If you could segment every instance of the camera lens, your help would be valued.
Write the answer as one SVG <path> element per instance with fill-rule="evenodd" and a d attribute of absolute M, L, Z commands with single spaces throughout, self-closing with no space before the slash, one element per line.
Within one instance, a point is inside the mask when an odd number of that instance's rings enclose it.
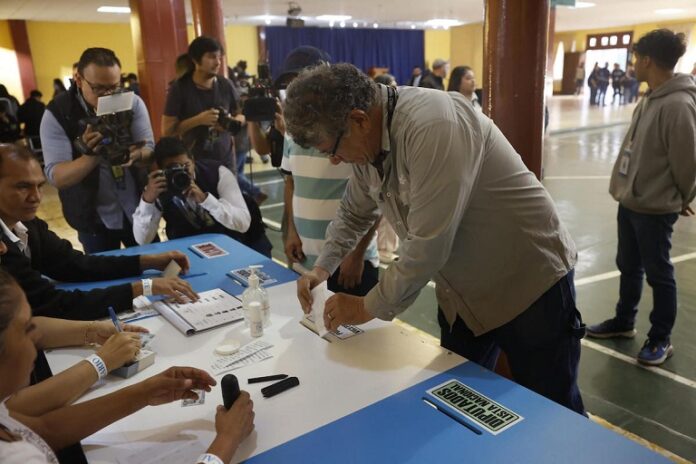
<path fill-rule="evenodd" d="M 172 187 L 179 191 L 185 190 L 189 187 L 191 183 L 191 179 L 187 172 L 183 171 L 173 173 L 171 180 Z"/>

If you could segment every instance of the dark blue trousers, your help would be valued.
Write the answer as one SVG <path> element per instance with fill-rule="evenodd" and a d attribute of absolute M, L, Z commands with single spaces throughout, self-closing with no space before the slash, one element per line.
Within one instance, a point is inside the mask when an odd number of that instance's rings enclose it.
<path fill-rule="evenodd" d="M 335 293 L 344 293 L 356 296 L 364 296 L 378 283 L 379 277 L 379 268 L 374 267 L 371 262 L 366 260 L 364 263 L 364 268 L 360 282 L 357 286 L 350 289 L 346 289 L 337 282 L 340 274 L 340 266 L 327 281 L 327 286 L 329 290 Z"/>
<path fill-rule="evenodd" d="M 628 327 L 634 326 L 642 291 L 644 274 L 653 291 L 653 308 L 650 314 L 651 328 L 647 337 L 656 340 L 668 340 L 675 322 L 677 310 L 677 295 L 674 268 L 670 260 L 671 238 L 674 224 L 678 218 L 678 213 L 662 214 L 644 214 L 635 212 L 619 205 L 617 218 L 618 226 L 618 247 L 616 263 L 621 274 L 620 283 L 620 296 L 616 308 L 616 316 L 619 322 Z"/>
<path fill-rule="evenodd" d="M 476 337 L 458 315 L 451 331 L 442 311 L 438 307 L 438 318 L 441 328 L 441 346 L 493 371 L 501 349 L 506 353 L 515 382 L 543 396 L 580 414 L 586 415 L 577 382 L 580 353 L 580 339 L 584 336 L 585 328 L 575 304 L 574 272 L 573 270 L 555 284 L 519 316 L 502 326 Z"/>

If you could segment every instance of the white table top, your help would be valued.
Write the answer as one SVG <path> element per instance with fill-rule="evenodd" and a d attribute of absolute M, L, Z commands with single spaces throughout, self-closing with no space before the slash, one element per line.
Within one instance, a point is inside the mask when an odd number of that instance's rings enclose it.
<path fill-rule="evenodd" d="M 233 460 L 237 462 L 265 451 L 340 418 L 462 363 L 466 359 L 447 351 L 414 333 L 389 323 L 375 320 L 361 327 L 366 332 L 346 340 L 336 340 L 330 343 L 320 338 L 299 323 L 302 313 L 295 294 L 295 283 L 291 282 L 268 289 L 271 306 L 271 325 L 265 329 L 262 339 L 274 345 L 269 351 L 273 358 L 233 371 L 238 378 L 242 389 L 249 391 L 254 402 L 256 430 L 239 448 Z M 178 401 L 167 405 L 146 408 L 106 428 L 82 442 L 90 463 L 121 462 L 135 462 L 132 453 L 140 453 L 139 462 L 144 462 L 147 455 L 158 456 L 163 463 L 189 462 L 205 450 L 214 437 L 214 418 L 216 405 L 223 403 L 219 383 L 206 397 L 205 405 L 182 407 Z M 92 390 L 79 401 L 98 397 L 144 379 L 174 365 L 196 367 L 210 371 L 214 348 L 226 338 L 235 338 L 243 344 L 253 340 L 241 322 L 186 338 L 161 316 L 138 322 L 156 335 L 152 348 L 157 352 L 155 364 L 130 379 L 125 380 L 109 376 L 103 384 Z M 286 374 L 299 377 L 300 385 L 270 399 L 264 399 L 260 391 L 266 384 L 247 385 L 247 378 L 273 374 Z M 87 356 L 91 351 L 85 348 L 55 350 L 47 355 L 54 373 L 60 372 Z M 175 456 L 164 456 L 174 451 Z"/>

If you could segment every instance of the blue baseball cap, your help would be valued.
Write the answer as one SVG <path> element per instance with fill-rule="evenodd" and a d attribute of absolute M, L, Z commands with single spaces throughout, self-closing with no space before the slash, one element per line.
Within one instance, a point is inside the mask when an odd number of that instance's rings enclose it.
<path fill-rule="evenodd" d="M 321 64 L 329 64 L 332 58 L 325 52 L 313 46 L 300 46 L 291 51 L 286 58 L 281 72 L 274 82 L 274 87 L 279 87 L 286 82 L 289 78 L 293 78 L 303 70 L 303 69 Z"/>

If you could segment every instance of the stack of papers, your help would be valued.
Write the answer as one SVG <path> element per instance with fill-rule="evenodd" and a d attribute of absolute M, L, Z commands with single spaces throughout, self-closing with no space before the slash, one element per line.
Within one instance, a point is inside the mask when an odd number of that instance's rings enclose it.
<path fill-rule="evenodd" d="M 211 369 L 214 375 L 217 375 L 246 366 L 271 358 L 272 356 L 267 350 L 274 345 L 262 340 L 258 340 L 245 345 L 233 355 L 223 356 L 217 356 L 215 360 L 211 365 Z"/>

